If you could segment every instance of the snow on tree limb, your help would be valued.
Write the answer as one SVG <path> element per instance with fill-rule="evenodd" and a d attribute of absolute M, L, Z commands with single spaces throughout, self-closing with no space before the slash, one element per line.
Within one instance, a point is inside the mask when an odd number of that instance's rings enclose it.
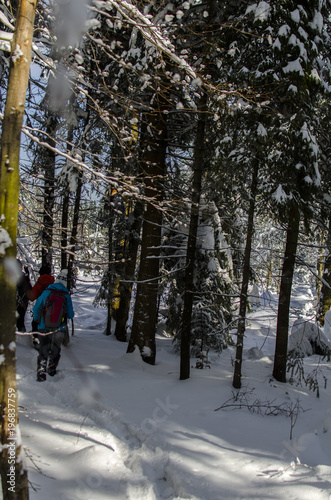
<path fill-rule="evenodd" d="M 47 136 L 45 132 L 27 126 L 23 126 L 22 131 L 24 134 L 39 145 L 48 149 L 49 150 L 62 157 L 76 166 L 79 171 L 84 172 L 92 179 L 95 178 L 106 183 L 107 184 L 112 186 L 124 197 L 135 197 L 139 196 L 139 199 L 146 201 L 162 210 L 164 210 L 160 203 L 142 194 L 139 188 L 134 183 L 135 177 L 127 175 L 124 176 L 121 172 L 113 172 L 113 175 L 96 170 L 93 165 L 89 165 L 81 159 L 81 157 L 70 154 L 60 150 L 58 147 L 53 147 L 46 141 L 41 140 L 35 133 L 41 133 Z"/>
<path fill-rule="evenodd" d="M 133 24 L 141 32 L 142 36 L 158 49 L 165 54 L 182 69 L 186 71 L 191 77 L 196 80 L 197 76 L 195 72 L 185 59 L 176 55 L 174 46 L 169 40 L 164 37 L 159 28 L 150 21 L 144 14 L 140 12 L 138 8 L 124 0 L 119 1 L 115 0 L 109 0 L 105 1 L 94 0 L 94 5 L 99 8 L 106 8 L 107 10 L 113 7 L 117 9 L 120 14 L 129 22 Z M 98 11 L 103 15 L 104 11 Z"/>

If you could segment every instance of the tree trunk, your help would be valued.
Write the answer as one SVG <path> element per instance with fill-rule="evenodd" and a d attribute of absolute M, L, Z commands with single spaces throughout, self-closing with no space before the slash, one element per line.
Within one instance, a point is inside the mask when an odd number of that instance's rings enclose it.
<path fill-rule="evenodd" d="M 162 212 L 159 205 L 163 198 L 163 178 L 165 174 L 166 140 L 166 124 L 160 102 L 157 111 L 146 116 L 149 123 L 143 159 L 143 170 L 145 174 L 145 196 L 147 200 L 145 208 L 142 233 L 142 240 L 139 271 L 133 323 L 130 340 L 128 346 L 128 352 L 134 352 L 135 346 L 139 347 L 143 360 L 150 364 L 155 364 L 156 349 L 155 344 L 155 339 L 157 319 L 157 305 L 160 249 L 161 237 Z"/>
<path fill-rule="evenodd" d="M 253 172 L 252 179 L 250 203 L 249 208 L 246 241 L 244 259 L 243 274 L 240 298 L 239 316 L 238 325 L 236 351 L 236 357 L 234 366 L 233 387 L 237 389 L 241 388 L 241 377 L 243 345 L 246 319 L 247 299 L 250 271 L 250 260 L 253 234 L 254 230 L 254 221 L 255 203 L 257 191 L 258 167 L 258 162 L 256 162 Z"/>
<path fill-rule="evenodd" d="M 2 243 L 0 253 L 0 286 L 2 297 L 0 312 L 0 354 L 1 358 L 0 369 L 0 430 L 1 440 L 0 465 L 3 500 L 27 500 L 29 496 L 27 473 L 22 460 L 22 446 L 18 426 L 18 411 L 16 377 L 15 335 L 16 317 L 16 284 L 10 275 L 11 261 L 15 263 L 19 185 L 19 165 L 20 137 L 24 112 L 26 91 L 28 83 L 31 58 L 31 47 L 36 6 L 37 0 L 21 0 L 18 9 L 15 31 L 12 44 L 11 63 L 5 110 L 2 129 L 0 160 L 0 204 L 1 224 L 0 231 Z"/>
<path fill-rule="evenodd" d="M 127 342 L 126 327 L 127 321 L 129 316 L 132 288 L 136 266 L 137 254 L 140 238 L 139 239 L 142 223 L 143 203 L 137 201 L 133 213 L 133 222 L 129 230 L 128 247 L 125 265 L 124 276 L 119 285 L 120 300 L 119 307 L 117 311 L 117 318 L 115 332 L 116 339 L 123 342 Z"/>
<path fill-rule="evenodd" d="M 61 232 L 61 269 L 67 269 L 67 256 L 68 232 L 69 210 L 69 199 L 70 201 L 69 191 L 65 188 L 64 195 L 63 193 L 62 209 Z"/>
<path fill-rule="evenodd" d="M 83 182 L 83 174 L 79 169 L 78 174 L 77 189 L 76 189 L 74 206 L 72 224 L 71 234 L 69 242 L 68 270 L 68 288 L 71 292 L 75 283 L 74 274 L 75 251 L 77 240 L 78 229 L 80 209 L 81 198 L 81 194 Z M 83 139 L 82 141 L 83 145 L 83 150 L 85 144 L 87 140 L 88 133 L 90 129 L 91 125 L 89 123 L 90 116 L 88 112 L 85 119 Z M 84 160 L 84 155 L 82 155 L 82 160 Z"/>
<path fill-rule="evenodd" d="M 107 317 L 106 334 L 107 336 L 111 335 L 111 330 L 112 308 L 112 301 L 114 288 L 113 283 L 112 266 L 111 261 L 112 263 L 113 249 L 113 234 L 114 216 L 114 212 L 112 202 L 113 195 L 110 195 L 109 200 L 109 214 L 108 237 L 108 261 L 109 261 L 107 273 L 108 273 L 107 279 L 108 283 L 107 304 Z"/>
<path fill-rule="evenodd" d="M 56 160 L 54 151 L 47 148 L 43 153 L 43 159 L 45 176 L 44 195 L 43 229 L 42 230 L 42 266 L 47 264 L 52 265 L 52 254 L 53 236 L 54 216 L 55 184 L 55 160 Z M 47 142 L 54 148 L 56 145 L 55 141 L 50 137 L 54 137 L 57 123 L 57 117 L 50 115 L 48 119 L 47 128 Z"/>
<path fill-rule="evenodd" d="M 323 326 L 326 312 L 331 309 L 331 215 L 329 219 L 329 225 L 326 246 L 327 247 L 326 252 L 323 273 L 322 277 L 323 281 L 321 290 L 319 306 L 318 319 L 319 323 Z"/>
<path fill-rule="evenodd" d="M 69 221 L 69 207 L 70 199 L 69 182 L 64 187 L 64 191 L 62 207 L 61 237 L 61 269 L 66 269 L 67 267 L 68 256 L 67 249 L 69 229 L 68 227 Z M 68 153 L 72 151 L 72 145 L 74 128 L 71 123 L 68 127 L 67 152 Z M 69 108 L 72 109 L 74 102 L 75 98 L 75 94 L 72 94 L 69 100 Z"/>
<path fill-rule="evenodd" d="M 69 245 L 70 251 L 68 259 L 68 289 L 71 291 L 74 285 L 73 269 L 75 257 L 75 247 L 77 242 L 77 238 L 79 218 L 80 207 L 82 184 L 82 173 L 78 173 L 78 179 L 77 188 L 75 198 L 73 218 L 71 235 Z"/>
<path fill-rule="evenodd" d="M 300 220 L 300 213 L 297 206 L 293 206 L 289 214 L 289 220 L 288 224 L 286 245 L 282 270 L 279 298 L 277 319 L 276 342 L 273 375 L 277 381 L 285 383 L 286 379 L 287 346 L 288 342 L 289 317 L 291 293 L 295 264 L 295 257 L 297 248 Z"/>
<path fill-rule="evenodd" d="M 142 225 L 142 220 L 144 209 L 144 203 L 140 200 L 136 200 L 133 211 L 128 217 L 128 235 L 124 252 L 125 252 L 124 259 L 125 262 L 118 289 L 119 295 L 119 306 L 117 312 L 115 332 L 116 339 L 123 342 L 127 342 L 127 323 L 129 315 L 132 293 L 132 286 L 135 274 L 137 262 L 137 255 L 140 241 L 140 237 Z M 143 141 L 146 137 L 147 129 L 146 123 L 142 122 L 138 122 L 139 115 L 135 112 L 134 116 L 137 120 L 137 124 L 133 125 L 132 132 L 132 140 L 131 147 L 137 149 L 135 152 L 138 158 L 138 168 L 137 177 L 139 178 L 142 172 L 140 168 L 141 160 L 141 151 L 145 151 Z M 139 141 L 140 148 L 136 148 Z"/>
<path fill-rule="evenodd" d="M 199 207 L 201 192 L 203 169 L 203 161 L 205 134 L 205 117 L 207 98 L 205 94 L 201 98 L 199 109 L 200 113 L 198 121 L 195 147 L 193 171 L 193 180 L 190 222 L 186 258 L 185 284 L 183 314 L 182 317 L 182 325 L 180 353 L 180 380 L 184 380 L 190 377 L 190 358 L 191 336 L 191 319 L 193 306 L 194 292 L 194 274 L 197 232 L 199 219 Z"/>

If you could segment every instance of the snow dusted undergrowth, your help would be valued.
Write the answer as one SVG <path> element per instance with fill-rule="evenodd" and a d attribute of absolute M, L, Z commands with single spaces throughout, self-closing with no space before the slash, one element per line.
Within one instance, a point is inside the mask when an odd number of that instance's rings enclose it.
<path fill-rule="evenodd" d="M 305 387 L 279 383 L 272 380 L 272 358 L 274 350 L 277 298 L 265 301 L 250 314 L 245 347 L 244 376 L 241 394 L 235 403 L 253 404 L 253 408 L 228 407 L 214 411 L 226 402 L 234 405 L 232 383 L 234 347 L 227 348 L 221 355 L 210 355 L 211 369 L 197 370 L 193 367 L 189 381 L 179 381 L 179 359 L 172 349 L 171 340 L 160 333 L 157 340 L 157 366 L 149 366 L 142 362 L 139 353 L 126 354 L 126 345 L 104 335 L 105 310 L 92 307 L 95 288 L 81 289 L 72 297 L 76 313 L 75 334 L 67 348 L 63 348 L 58 374 L 43 383 L 36 383 L 36 352 L 31 347 L 29 337 L 18 337 L 18 378 L 21 431 L 29 473 L 31 500 L 92 500 L 121 499 L 138 500 L 173 499 L 278 499 L 322 500 L 331 498 L 331 383 L 325 389 L 321 380 L 320 399 Z M 293 305 L 301 315 L 307 313 L 310 299 L 306 289 L 298 290 Z M 307 374 L 319 363 L 326 378 L 330 376 L 331 363 L 321 362 L 319 356 L 310 356 L 306 361 Z M 294 413 L 292 418 L 280 412 L 276 415 L 266 415 L 265 406 L 259 413 L 256 406 L 267 403 L 271 406 L 286 408 Z"/>

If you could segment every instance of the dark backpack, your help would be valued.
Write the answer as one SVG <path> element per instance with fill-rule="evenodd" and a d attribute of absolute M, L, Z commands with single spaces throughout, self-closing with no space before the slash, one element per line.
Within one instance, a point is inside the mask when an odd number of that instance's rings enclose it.
<path fill-rule="evenodd" d="M 62 291 L 58 290 L 50 290 L 50 293 L 47 298 L 43 310 L 45 326 L 46 328 L 53 329 L 59 328 L 66 320 L 66 298 L 67 292 Z"/>

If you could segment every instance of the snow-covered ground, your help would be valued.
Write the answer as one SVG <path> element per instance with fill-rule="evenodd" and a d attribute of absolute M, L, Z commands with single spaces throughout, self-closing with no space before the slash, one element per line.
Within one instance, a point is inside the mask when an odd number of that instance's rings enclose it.
<path fill-rule="evenodd" d="M 104 335 L 106 311 L 92 306 L 95 289 L 81 287 L 73 297 L 76 315 L 75 332 L 68 347 L 63 348 L 58 374 L 43 383 L 36 382 L 36 351 L 32 349 L 28 336 L 18 337 L 18 378 L 21 432 L 29 474 L 31 500 L 131 500 L 180 499 L 219 500 L 252 499 L 331 500 L 331 383 L 324 388 L 322 375 L 320 379 L 320 398 L 305 387 L 278 383 L 272 377 L 277 297 L 268 296 L 250 315 L 246 336 L 243 386 L 238 396 L 232 385 L 234 347 L 229 347 L 220 355 L 210 354 L 211 368 L 202 370 L 192 368 L 190 380 L 179 381 L 179 356 L 174 353 L 170 339 L 160 334 L 157 340 L 157 365 L 150 366 L 142 362 L 139 353 L 126 354 L 126 345 Z M 308 314 L 311 297 L 303 287 L 295 296 L 295 310 Z M 326 379 L 330 377 L 331 364 L 312 356 L 306 362 L 307 374 L 319 364 Z"/>

